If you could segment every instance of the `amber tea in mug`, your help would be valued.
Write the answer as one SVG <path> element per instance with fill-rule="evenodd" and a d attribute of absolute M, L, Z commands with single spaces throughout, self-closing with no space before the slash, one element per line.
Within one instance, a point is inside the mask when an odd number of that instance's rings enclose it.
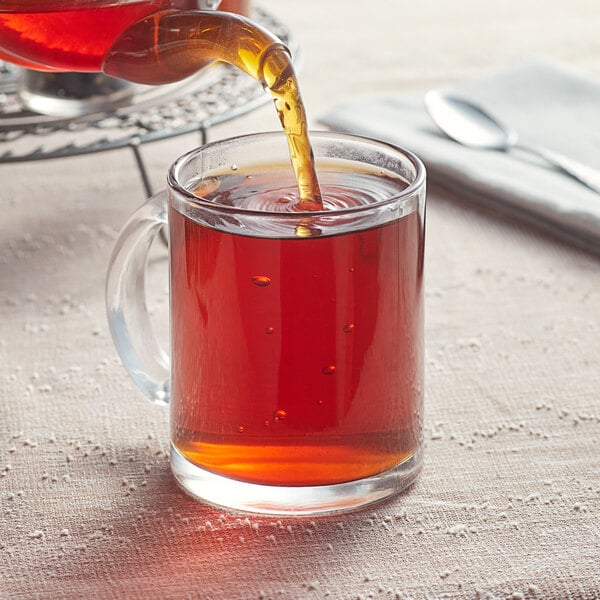
<path fill-rule="evenodd" d="M 138 211 L 120 237 L 109 274 L 108 303 L 113 336 L 127 369 L 148 396 L 171 405 L 172 473 L 185 490 L 198 499 L 234 509 L 280 514 L 306 514 L 357 507 L 391 495 L 410 484 L 421 467 L 423 379 L 423 266 L 425 189 L 423 164 L 409 152 L 372 140 L 324 132 L 311 137 L 323 202 L 323 210 L 307 212 L 297 210 L 297 190 L 283 134 L 258 134 L 211 144 L 180 158 L 170 170 L 168 194 L 161 193 Z M 169 227 L 171 348 L 169 360 L 152 339 L 139 287 L 149 240 L 166 221 Z"/>

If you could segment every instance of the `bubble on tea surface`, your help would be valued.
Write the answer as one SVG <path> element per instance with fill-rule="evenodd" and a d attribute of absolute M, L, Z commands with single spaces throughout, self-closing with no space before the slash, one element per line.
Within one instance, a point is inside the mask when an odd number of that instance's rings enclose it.
<path fill-rule="evenodd" d="M 322 373 L 326 375 L 330 375 L 334 374 L 336 370 L 336 366 L 332 364 L 324 367 L 323 366 Z"/>
<path fill-rule="evenodd" d="M 353 332 L 355 327 L 354 323 L 349 323 L 344 326 L 343 331 L 346 333 L 351 333 Z"/>
<path fill-rule="evenodd" d="M 260 287 L 266 287 L 271 284 L 271 279 L 267 276 L 262 275 L 252 276 L 252 282 L 256 285 Z"/>
<path fill-rule="evenodd" d="M 287 412 L 283 409 L 279 409 L 273 412 L 273 419 L 276 421 L 280 421 L 284 420 L 287 416 Z"/>
<path fill-rule="evenodd" d="M 238 170 L 238 166 L 236 164 L 232 164 L 231 167 L 230 167 L 232 171 L 236 171 Z"/>

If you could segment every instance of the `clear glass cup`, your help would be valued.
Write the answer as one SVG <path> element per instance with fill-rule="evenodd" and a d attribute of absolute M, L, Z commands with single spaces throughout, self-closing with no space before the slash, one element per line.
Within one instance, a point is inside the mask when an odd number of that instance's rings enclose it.
<path fill-rule="evenodd" d="M 241 511 L 294 515 L 313 514 L 360 507 L 399 492 L 412 483 L 422 466 L 423 354 L 423 267 L 425 208 L 425 170 L 419 159 L 409 152 L 381 142 L 344 134 L 312 133 L 312 141 L 320 182 L 325 196 L 338 199 L 336 208 L 315 212 L 291 211 L 294 183 L 285 136 L 278 133 L 264 133 L 215 142 L 180 157 L 169 170 L 168 189 L 154 196 L 132 216 L 117 240 L 107 277 L 107 313 L 115 345 L 130 376 L 149 399 L 171 407 L 171 470 L 184 491 L 200 501 Z M 154 336 L 144 297 L 144 276 L 149 248 L 156 234 L 169 224 L 170 286 L 170 353 L 164 350 Z M 280 188 L 274 204 L 262 200 L 275 181 Z M 346 197 L 361 197 L 363 203 L 348 205 Z"/>

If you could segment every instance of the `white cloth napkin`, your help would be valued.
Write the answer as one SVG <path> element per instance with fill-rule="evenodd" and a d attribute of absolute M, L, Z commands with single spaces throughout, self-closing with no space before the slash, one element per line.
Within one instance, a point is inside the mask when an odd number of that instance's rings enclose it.
<path fill-rule="evenodd" d="M 426 164 L 430 179 L 466 197 L 501 208 L 569 238 L 600 253 L 600 195 L 544 161 L 518 150 L 503 152 L 467 148 L 445 137 L 432 122 L 424 107 L 424 93 L 354 100 L 337 107 L 319 120 L 333 129 L 379 138 L 411 150 L 420 156 Z M 480 80 L 462 84 L 452 89 L 454 93 L 478 103 L 505 123 L 516 129 L 522 142 L 554 150 L 600 171 L 600 79 L 594 80 L 562 64 L 534 59 Z"/>

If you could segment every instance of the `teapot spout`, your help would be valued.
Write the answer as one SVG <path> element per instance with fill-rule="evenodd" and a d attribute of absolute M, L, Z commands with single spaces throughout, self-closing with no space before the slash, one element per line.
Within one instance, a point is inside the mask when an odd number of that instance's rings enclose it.
<path fill-rule="evenodd" d="M 218 11 L 185 11 L 167 10 L 150 15 L 133 24 L 113 43 L 104 60 L 103 70 L 106 74 L 138 83 L 151 85 L 171 83 L 188 77 L 212 61 L 223 61 L 239 68 L 262 83 L 261 64 L 263 55 L 274 46 L 283 47 L 282 43 L 275 35 L 248 19 L 237 14 Z"/>

